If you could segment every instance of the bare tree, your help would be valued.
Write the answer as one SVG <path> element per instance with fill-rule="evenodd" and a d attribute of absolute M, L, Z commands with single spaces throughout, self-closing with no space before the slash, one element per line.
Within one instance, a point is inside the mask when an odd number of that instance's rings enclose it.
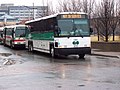
<path fill-rule="evenodd" d="M 69 11 L 74 12 L 81 12 L 82 10 L 82 5 L 81 0 L 69 0 L 69 3 L 68 0 L 61 1 L 61 0 L 57 3 L 59 4 L 58 8 L 58 12 L 71 12 Z"/>
<path fill-rule="evenodd" d="M 54 9 L 53 8 L 52 2 L 50 1 L 49 3 L 48 0 L 46 1 L 48 2 L 44 3 L 44 0 L 42 0 L 43 7 L 42 5 L 41 8 L 42 9 L 38 10 L 42 12 L 38 12 L 39 19 L 41 17 L 42 17 L 50 15 L 55 13 Z"/>
<path fill-rule="evenodd" d="M 104 39 L 105 37 L 105 41 L 108 42 L 109 37 L 111 34 L 112 31 L 114 36 L 114 34 L 115 30 L 118 23 L 118 19 L 119 20 L 116 13 L 115 13 L 117 8 L 116 7 L 115 0 L 104 0 L 102 1 L 101 1 L 99 5 L 95 8 L 97 8 L 97 10 L 94 15 L 95 19 L 98 19 L 96 23 L 99 25 L 97 25 L 99 28 L 99 33 L 102 38 L 103 36 L 103 41 Z"/>
<path fill-rule="evenodd" d="M 82 3 L 82 8 L 83 12 L 88 13 L 89 18 L 91 18 L 91 14 L 92 14 L 94 9 L 92 8 L 94 8 L 95 0 L 83 0 L 81 1 Z"/>
<path fill-rule="evenodd" d="M 52 1 L 48 2 L 47 3 L 48 8 L 47 11 L 47 15 L 55 14 L 56 11 L 55 10 L 53 6 L 53 5 Z"/>

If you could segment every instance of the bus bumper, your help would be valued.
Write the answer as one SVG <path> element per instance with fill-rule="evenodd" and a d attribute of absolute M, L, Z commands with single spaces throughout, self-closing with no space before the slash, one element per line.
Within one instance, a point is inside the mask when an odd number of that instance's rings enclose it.
<path fill-rule="evenodd" d="M 14 44 L 14 48 L 25 48 L 25 44 Z"/>
<path fill-rule="evenodd" d="M 60 55 L 73 55 L 86 54 L 91 54 L 91 48 L 89 47 L 85 47 L 83 48 L 55 48 L 55 54 Z"/>

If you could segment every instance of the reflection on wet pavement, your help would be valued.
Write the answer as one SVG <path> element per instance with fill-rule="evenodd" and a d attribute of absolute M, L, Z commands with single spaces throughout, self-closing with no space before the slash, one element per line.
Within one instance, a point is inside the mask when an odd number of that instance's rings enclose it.
<path fill-rule="evenodd" d="M 0 53 L 0 66 L 7 65 L 19 64 L 17 63 L 21 64 L 25 61 L 19 56 L 21 55 L 14 55 L 10 53 Z"/>
<path fill-rule="evenodd" d="M 7 57 L 13 54 L 9 53 L 0 53 L 0 57 L 1 56 Z"/>

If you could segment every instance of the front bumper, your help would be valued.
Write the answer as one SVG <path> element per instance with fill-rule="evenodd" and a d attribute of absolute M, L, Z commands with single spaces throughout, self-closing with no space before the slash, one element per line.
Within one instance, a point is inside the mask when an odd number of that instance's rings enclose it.
<path fill-rule="evenodd" d="M 73 55 L 86 54 L 91 54 L 91 48 L 89 47 L 84 47 L 82 48 L 55 48 L 55 54 L 60 55 Z"/>
<path fill-rule="evenodd" d="M 25 48 L 25 44 L 14 44 L 14 47 L 17 48 Z"/>

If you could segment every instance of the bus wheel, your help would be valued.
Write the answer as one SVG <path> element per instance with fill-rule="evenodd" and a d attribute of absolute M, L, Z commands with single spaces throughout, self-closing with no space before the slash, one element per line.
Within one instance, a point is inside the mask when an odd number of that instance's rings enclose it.
<path fill-rule="evenodd" d="M 33 51 L 33 47 L 30 43 L 28 46 L 28 49 L 31 53 Z"/>
<path fill-rule="evenodd" d="M 13 48 L 13 45 L 11 40 L 10 44 L 10 48 Z"/>
<path fill-rule="evenodd" d="M 84 59 L 85 54 L 79 54 L 79 59 Z"/>
<path fill-rule="evenodd" d="M 59 56 L 55 54 L 53 46 L 50 51 L 51 57 L 53 58 L 57 58 Z"/>
<path fill-rule="evenodd" d="M 5 40 L 3 40 L 3 45 L 6 46 Z"/>
<path fill-rule="evenodd" d="M 52 47 L 50 51 L 51 57 L 55 58 L 53 57 L 55 57 L 54 51 L 54 48 Z"/>

